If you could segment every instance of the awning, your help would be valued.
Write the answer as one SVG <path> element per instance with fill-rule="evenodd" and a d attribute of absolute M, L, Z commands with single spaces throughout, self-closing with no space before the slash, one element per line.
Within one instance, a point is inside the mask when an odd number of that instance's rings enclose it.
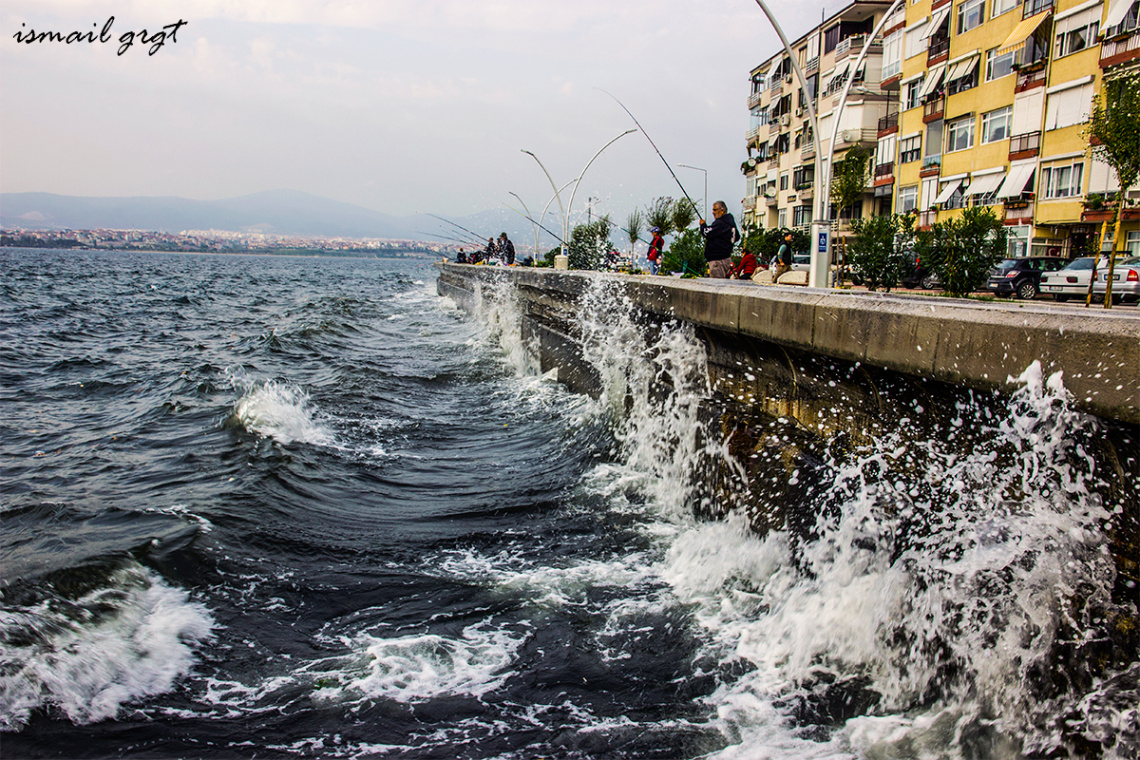
<path fill-rule="evenodd" d="M 930 22 L 920 39 L 927 39 L 931 37 L 938 31 L 948 15 L 953 5 L 949 4 L 936 11 L 932 14 Z"/>
<path fill-rule="evenodd" d="M 959 187 L 961 184 L 962 180 L 954 180 L 947 183 L 935 200 L 935 204 L 941 204 L 946 203 Z"/>
<path fill-rule="evenodd" d="M 851 63 L 850 59 L 846 59 L 835 66 L 831 78 L 828 80 L 829 84 L 845 76 L 849 68 Z"/>
<path fill-rule="evenodd" d="M 965 196 L 980 195 L 986 195 L 995 191 L 1002 185 L 1006 177 L 1006 172 L 996 172 L 982 176 L 975 177 L 964 194 Z"/>
<path fill-rule="evenodd" d="M 965 60 L 957 62 L 946 76 L 947 83 L 960 79 L 968 77 L 972 74 L 978 63 L 978 56 L 975 55 Z"/>
<path fill-rule="evenodd" d="M 1036 30 L 1043 21 L 1053 13 L 1051 8 L 1044 12 L 1022 20 L 996 51 L 995 56 L 1001 56 L 1021 47 L 1025 42 Z"/>
<path fill-rule="evenodd" d="M 1010 170 L 997 194 L 997 198 L 1008 198 L 1020 196 L 1034 173 L 1036 166 L 1035 162 L 1020 164 L 1014 164 L 1010 166 Z"/>
<path fill-rule="evenodd" d="M 1109 6 L 1108 14 L 1101 28 L 1106 29 L 1118 25 L 1123 22 L 1135 0 L 1113 0 Z"/>
<path fill-rule="evenodd" d="M 943 76 L 946 70 L 945 64 L 941 64 L 928 71 L 928 75 L 919 94 L 919 100 L 925 99 L 929 95 L 941 84 Z"/>

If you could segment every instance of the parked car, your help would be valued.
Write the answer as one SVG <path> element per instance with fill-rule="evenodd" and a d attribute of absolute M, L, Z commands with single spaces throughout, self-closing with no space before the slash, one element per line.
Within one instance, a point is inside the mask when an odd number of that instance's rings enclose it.
<path fill-rule="evenodd" d="M 922 265 L 921 259 L 915 258 L 913 266 L 910 270 L 900 278 L 899 286 L 909 289 L 917 289 L 932 290 L 941 286 L 940 280 L 937 274 L 931 269 Z"/>
<path fill-rule="evenodd" d="M 1039 291 L 1051 295 L 1055 301 L 1064 302 L 1073 297 L 1084 297 L 1088 292 L 1089 281 L 1095 257 L 1082 257 L 1073 260 L 1060 270 L 1043 273 L 1039 283 Z M 1104 264 L 1104 259 L 1098 267 Z"/>
<path fill-rule="evenodd" d="M 1115 304 L 1126 300 L 1131 301 L 1140 300 L 1140 256 L 1135 256 L 1118 260 L 1113 268 L 1112 299 Z M 1104 264 L 1103 270 L 1098 269 L 1097 277 L 1093 287 L 1094 298 L 1099 295 L 1102 301 L 1107 288 L 1108 272 L 1108 265 Z"/>
<path fill-rule="evenodd" d="M 1006 259 L 1001 262 L 991 271 L 987 284 L 987 290 L 997 295 L 1002 295 L 1025 299 L 1034 299 L 1040 291 L 1040 283 L 1044 273 L 1060 270 L 1065 266 L 1066 260 L 1056 257 L 1024 257 L 1026 258 Z"/>
<path fill-rule="evenodd" d="M 793 259 L 791 267 L 791 271 L 807 271 L 810 269 L 811 259 L 810 253 L 793 253 Z"/>

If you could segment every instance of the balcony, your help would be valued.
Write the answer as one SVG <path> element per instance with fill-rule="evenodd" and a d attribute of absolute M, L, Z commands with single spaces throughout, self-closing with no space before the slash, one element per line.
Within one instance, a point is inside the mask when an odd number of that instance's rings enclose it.
<path fill-rule="evenodd" d="M 928 209 L 930 210 L 919 211 L 917 228 L 928 228 L 932 226 L 937 219 L 937 209 Z"/>
<path fill-rule="evenodd" d="M 1125 37 L 1120 37 L 1104 41 L 1101 46 L 1100 61 L 1101 68 L 1109 68 L 1140 57 L 1140 32 L 1134 32 Z"/>
<path fill-rule="evenodd" d="M 898 132 L 899 120 L 898 112 L 879 118 L 878 123 L 878 137 L 881 138 L 894 132 Z"/>
<path fill-rule="evenodd" d="M 888 184 L 893 181 L 895 163 L 893 161 L 876 165 L 874 169 L 874 185 Z"/>
<path fill-rule="evenodd" d="M 928 58 L 927 63 L 928 67 L 948 59 L 949 54 L 950 42 L 949 37 L 945 38 L 931 39 L 928 49 Z"/>
<path fill-rule="evenodd" d="M 803 70 L 805 77 L 817 71 L 818 71 L 820 61 L 819 56 L 815 56 L 807 61 L 803 68 Z"/>
<path fill-rule="evenodd" d="M 923 119 L 924 123 L 929 123 L 943 118 L 945 110 L 945 98 L 941 95 L 923 104 L 924 108 Z"/>
<path fill-rule="evenodd" d="M 800 156 L 802 162 L 812 158 L 816 155 L 814 140 L 806 140 L 801 147 Z"/>
<path fill-rule="evenodd" d="M 1026 0 L 1023 5 L 1023 20 L 1053 9 L 1054 4 L 1054 0 Z"/>
<path fill-rule="evenodd" d="M 936 176 L 940 173 L 941 167 L 941 154 L 937 155 L 932 155 L 924 157 L 920 171 L 920 177 Z"/>
<path fill-rule="evenodd" d="M 751 93 L 748 99 L 748 108 L 750 110 L 760 105 L 764 94 L 763 90 Z"/>
<path fill-rule="evenodd" d="M 864 34 L 856 34 L 841 40 L 835 48 L 835 59 L 836 63 L 850 56 L 857 56 L 862 50 L 867 41 L 868 35 Z M 882 52 L 882 46 L 881 42 L 877 41 L 872 43 L 868 49 L 867 56 Z"/>
<path fill-rule="evenodd" d="M 1008 160 L 1014 160 L 1033 157 L 1038 155 L 1040 150 L 1041 131 L 1031 132 L 1013 136 L 1010 139 Z"/>
<path fill-rule="evenodd" d="M 1026 224 L 1031 223 L 1034 215 L 1034 203 L 1032 200 L 1010 199 L 1004 203 L 1004 224 L 1011 225 Z"/>
<path fill-rule="evenodd" d="M 1022 65 L 1018 70 L 1015 88 L 1015 93 L 1020 93 L 1037 87 L 1041 87 L 1045 86 L 1046 80 L 1045 61 L 1043 59 Z"/>

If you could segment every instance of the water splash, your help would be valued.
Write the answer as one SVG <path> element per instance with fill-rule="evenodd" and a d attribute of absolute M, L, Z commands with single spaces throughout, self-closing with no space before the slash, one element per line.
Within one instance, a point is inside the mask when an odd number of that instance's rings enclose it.
<path fill-rule="evenodd" d="M 34 711 L 44 708 L 56 709 L 74 723 L 87 724 L 115 717 L 126 704 L 170 691 L 177 680 L 189 674 L 195 662 L 195 646 L 212 638 L 213 619 L 205 607 L 191 600 L 185 591 L 168 586 L 150 570 L 131 562 L 73 601 L 46 591 L 40 600 L 21 605 L 8 604 L 0 614 L 0 730 L 20 730 Z"/>
<path fill-rule="evenodd" d="M 320 445 L 331 445 L 334 439 L 332 433 L 322 424 L 315 419 L 309 394 L 302 389 L 289 383 L 270 380 L 261 382 L 243 382 L 245 390 L 234 406 L 228 422 L 256 434 L 271 438 L 283 444 L 298 442 Z"/>

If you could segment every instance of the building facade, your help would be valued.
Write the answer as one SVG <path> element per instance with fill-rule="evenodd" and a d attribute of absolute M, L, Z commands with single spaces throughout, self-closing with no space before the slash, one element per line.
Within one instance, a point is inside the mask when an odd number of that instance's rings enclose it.
<path fill-rule="evenodd" d="M 884 25 L 861 76 L 868 78 L 861 101 L 854 88 L 847 107 L 862 106 L 861 113 L 839 116 L 844 127 L 868 127 L 871 112 L 880 111 L 873 137 L 875 151 L 869 189 L 859 213 L 915 212 L 919 228 L 958 214 L 967 206 L 990 206 L 1009 228 L 1011 256 L 1090 254 L 1099 248 L 1103 222 L 1114 214 L 1118 187 L 1113 170 L 1090 155 L 1086 130 L 1093 101 L 1105 77 L 1140 66 L 1140 31 L 1135 0 L 906 0 Z M 773 123 L 772 74 L 781 74 L 782 56 L 774 56 L 752 72 L 752 129 L 748 135 L 749 158 L 745 170 L 754 220 L 762 226 L 799 226 L 803 216 L 788 215 L 789 196 L 779 190 L 772 199 L 772 143 L 760 145 L 758 127 Z M 845 19 L 878 18 L 890 5 L 855 2 L 795 44 L 833 34 L 857 44 L 852 61 L 866 38 L 846 34 Z M 1140 227 L 1132 210 L 1125 212 L 1121 234 L 1130 250 L 1140 254 Z M 836 70 L 824 73 L 821 113 L 835 108 L 827 94 L 840 68 L 838 61 L 828 61 Z M 776 187 L 781 188 L 788 157 L 777 152 Z M 837 161 L 846 146 L 837 141 Z M 866 131 L 858 133 L 860 143 L 867 143 Z"/>

